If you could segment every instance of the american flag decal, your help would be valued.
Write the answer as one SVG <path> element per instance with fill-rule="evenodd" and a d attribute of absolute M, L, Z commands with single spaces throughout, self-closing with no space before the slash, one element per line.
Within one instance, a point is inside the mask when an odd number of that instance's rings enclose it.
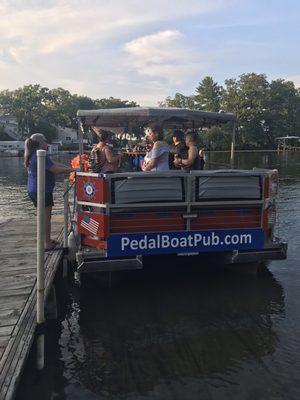
<path fill-rule="evenodd" d="M 91 218 L 86 214 L 84 214 L 80 224 L 81 228 L 82 227 L 94 235 L 97 235 L 98 230 L 99 226 L 99 222 Z"/>

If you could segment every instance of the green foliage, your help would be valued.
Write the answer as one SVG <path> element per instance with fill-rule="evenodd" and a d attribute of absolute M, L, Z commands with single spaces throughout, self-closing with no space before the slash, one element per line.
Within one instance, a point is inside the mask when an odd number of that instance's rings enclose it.
<path fill-rule="evenodd" d="M 238 128 L 237 143 L 241 148 L 249 147 L 253 148 L 257 147 L 259 148 L 271 145 L 271 142 L 269 132 L 266 122 L 269 94 L 269 85 L 265 75 L 251 73 L 241 75 L 239 81 L 230 81 L 224 83 L 229 86 L 229 90 L 224 97 L 224 109 L 227 111 L 235 112 L 238 119 Z"/>
<path fill-rule="evenodd" d="M 174 97 L 168 97 L 160 103 L 160 107 L 173 107 L 199 109 L 217 112 L 221 110 L 235 113 L 237 117 L 237 132 L 236 139 L 238 148 L 244 149 L 267 148 L 276 148 L 276 137 L 288 135 L 298 135 L 300 131 L 300 90 L 295 87 L 293 82 L 278 79 L 269 82 L 264 74 L 248 73 L 238 77 L 225 80 L 224 88 L 215 82 L 212 77 L 207 76 L 196 86 L 194 94 L 187 96 L 181 93 L 176 93 Z M 50 141 L 55 137 L 57 126 L 77 128 L 76 114 L 78 109 L 92 109 L 133 107 L 138 106 L 135 102 L 111 97 L 107 98 L 94 99 L 84 96 L 73 94 L 62 88 L 50 89 L 37 85 L 28 85 L 13 91 L 6 90 L 0 91 L 0 114 L 8 114 L 17 118 L 19 129 L 25 137 L 34 132 L 43 132 Z M 198 134 L 201 145 L 217 149 L 228 149 L 230 145 L 230 136 L 232 129 L 230 124 L 203 130 Z M 144 136 L 144 128 L 136 126 L 127 133 L 137 138 Z M 119 139 L 126 143 L 126 132 Z M 6 137 L 2 132 L 1 137 Z"/>
<path fill-rule="evenodd" d="M 193 96 L 187 96 L 176 94 L 174 98 L 169 97 L 164 101 L 166 106 L 183 107 L 183 103 L 177 100 L 184 99 L 184 104 L 188 104 L 189 98 L 195 105 L 190 107 L 209 111 L 217 111 L 222 110 L 236 114 L 237 118 L 237 133 L 236 137 L 237 147 L 241 149 L 270 148 L 276 148 L 276 137 L 288 135 L 298 135 L 300 131 L 300 90 L 295 88 L 294 83 L 280 79 L 269 82 L 264 74 L 249 73 L 240 75 L 238 79 L 226 79 L 224 87 L 219 86 L 211 77 L 205 77 L 199 84 Z M 233 127 L 226 126 L 214 127 L 204 130 L 202 136 L 206 146 L 217 149 L 228 149 L 230 145 L 230 135 Z"/>
<path fill-rule="evenodd" d="M 273 140 L 276 137 L 284 135 L 294 135 L 296 132 L 297 126 L 300 122 L 299 117 L 299 105 L 300 98 L 295 87 L 293 82 L 289 81 L 285 81 L 282 79 L 271 81 L 269 88 L 270 91 L 267 118 L 266 118 L 270 134 Z"/>
<path fill-rule="evenodd" d="M 97 100 L 95 100 L 95 103 L 96 109 L 117 108 L 136 107 L 139 105 L 137 103 L 133 101 L 123 100 L 111 97 L 108 98 L 105 98 Z"/>
<path fill-rule="evenodd" d="M 214 126 L 208 129 L 203 129 L 199 136 L 201 146 L 207 148 L 211 150 L 215 150 L 230 149 L 231 137 L 228 133 L 232 131 L 232 128 L 230 131 L 230 126 L 224 125 L 220 126 Z"/>
<path fill-rule="evenodd" d="M 46 121 L 50 124 L 47 106 L 47 102 L 51 99 L 51 94 L 48 88 L 44 88 L 39 85 L 28 85 L 11 92 L 8 91 L 0 92 L 0 108 L 2 112 L 15 116 L 18 122 L 19 128 L 23 135 L 36 131 L 36 126 L 42 121 Z"/>
<path fill-rule="evenodd" d="M 176 93 L 173 99 L 170 96 L 165 99 L 166 100 L 158 104 L 162 107 L 167 107 L 186 108 L 191 108 L 189 109 L 195 108 L 195 101 L 193 96 L 186 96 L 180 93 Z"/>
<path fill-rule="evenodd" d="M 55 126 L 47 121 L 41 119 L 39 120 L 38 120 L 35 126 L 35 132 L 39 132 L 44 134 L 48 141 L 49 142 L 50 142 L 56 138 L 57 130 L 56 126 Z"/>
<path fill-rule="evenodd" d="M 195 103 L 195 108 L 208 111 L 217 112 L 221 109 L 221 103 L 223 92 L 223 88 L 213 81 L 212 77 L 207 76 L 201 81 L 196 89 L 196 93 L 194 97 Z"/>
<path fill-rule="evenodd" d="M 11 139 L 9 135 L 7 135 L 7 132 L 6 134 L 4 130 L 0 125 L 0 141 L 10 141 Z"/>
<path fill-rule="evenodd" d="M 88 110 L 92 109 L 107 108 L 132 107 L 138 106 L 135 102 L 131 102 L 127 100 L 116 99 L 112 97 L 94 100 L 86 96 L 80 96 L 75 94 L 71 94 L 68 90 L 61 88 L 50 90 L 39 85 L 28 85 L 13 91 L 5 90 L 0 92 L 0 114 L 7 114 L 17 117 L 19 130 L 22 132 L 23 138 L 35 132 L 43 132 L 49 141 L 55 138 L 58 125 L 62 127 L 68 127 L 77 128 L 77 123 L 76 114 L 79 109 Z"/>

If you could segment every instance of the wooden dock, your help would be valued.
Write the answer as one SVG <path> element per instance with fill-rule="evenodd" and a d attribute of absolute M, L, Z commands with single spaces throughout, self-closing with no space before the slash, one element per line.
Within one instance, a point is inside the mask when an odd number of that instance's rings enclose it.
<path fill-rule="evenodd" d="M 36 324 L 36 217 L 31 219 L 17 220 L 12 219 L 0 224 L 0 400 L 9 400 L 14 398 L 19 380 L 28 355 L 34 339 Z M 45 267 L 46 293 L 49 292 L 63 253 L 61 248 L 53 251 L 45 253 Z M 61 239 L 62 233 L 63 221 L 61 217 L 54 217 L 52 224 L 53 237 Z"/>

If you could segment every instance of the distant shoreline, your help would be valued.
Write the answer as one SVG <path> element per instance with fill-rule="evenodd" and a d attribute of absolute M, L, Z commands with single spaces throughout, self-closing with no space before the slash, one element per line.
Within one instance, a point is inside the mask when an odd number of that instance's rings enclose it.
<path fill-rule="evenodd" d="M 236 150 L 233 152 L 238 153 L 242 153 L 257 152 L 261 152 L 259 153 L 266 152 L 296 152 L 299 150 L 288 150 L 282 151 L 284 150 L 270 149 L 265 149 L 267 150 L 259 149 L 251 149 L 247 150 Z M 205 148 L 205 152 L 218 153 L 229 153 L 232 151 L 228 150 L 206 150 Z M 299 149 L 300 151 L 300 148 Z"/>

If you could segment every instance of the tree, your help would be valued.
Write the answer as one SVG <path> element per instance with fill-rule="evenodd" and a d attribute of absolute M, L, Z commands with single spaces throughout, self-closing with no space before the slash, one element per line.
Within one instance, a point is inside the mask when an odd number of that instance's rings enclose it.
<path fill-rule="evenodd" d="M 49 109 L 51 109 L 53 113 L 53 122 L 57 125 L 64 127 L 70 127 L 77 130 L 77 117 L 76 117 L 78 109 L 88 110 L 97 108 L 96 102 L 92 99 L 86 96 L 73 95 L 68 91 L 62 88 L 56 88 L 51 91 L 52 97 L 51 101 L 48 105 Z"/>
<path fill-rule="evenodd" d="M 224 111 L 229 112 L 235 113 L 238 116 L 240 109 L 238 92 L 239 90 L 239 84 L 237 80 L 235 79 L 226 79 L 225 81 L 225 85 L 222 104 Z"/>
<path fill-rule="evenodd" d="M 51 93 L 48 88 L 42 87 L 39 85 L 28 85 L 11 92 L 5 90 L 0 97 L 1 105 L 1 110 L 17 118 L 19 130 L 21 131 L 22 135 L 27 135 L 36 132 L 39 124 L 43 121 L 43 124 L 52 125 L 51 117 L 47 105 L 51 98 Z M 49 135 L 48 139 L 52 140 L 52 135 Z"/>
<path fill-rule="evenodd" d="M 108 98 L 104 98 L 96 100 L 95 99 L 95 103 L 96 109 L 115 108 L 121 108 L 134 107 L 138 107 L 138 105 L 136 102 L 127 100 L 123 100 L 116 98 L 110 97 Z"/>
<path fill-rule="evenodd" d="M 180 93 L 176 93 L 173 99 L 169 96 L 162 102 L 158 104 L 162 107 L 168 107 L 187 108 L 195 108 L 195 103 L 194 96 L 186 96 Z"/>
<path fill-rule="evenodd" d="M 264 74 L 248 73 L 250 74 L 242 74 L 239 78 L 239 80 L 231 79 L 225 81 L 225 91 L 223 99 L 223 108 L 228 112 L 233 112 L 237 115 L 238 127 L 237 143 L 240 147 L 244 148 L 248 147 L 253 148 L 259 147 L 272 146 L 273 141 L 269 131 L 269 127 L 267 123 L 269 91 L 269 84 Z"/>
<path fill-rule="evenodd" d="M 0 141 L 9 141 L 11 140 L 10 136 L 6 133 L 2 126 L 0 126 Z"/>
<path fill-rule="evenodd" d="M 300 90 L 298 87 L 296 90 L 296 102 L 295 119 L 295 133 L 297 136 L 300 132 Z"/>
<path fill-rule="evenodd" d="M 279 136 L 286 135 L 295 135 L 297 123 L 297 110 L 299 107 L 299 101 L 298 94 L 293 82 L 282 79 L 272 80 L 270 84 L 268 111 L 267 121 L 271 137 L 274 139 Z"/>
<path fill-rule="evenodd" d="M 3 114 L 8 114 L 10 109 L 12 108 L 13 97 L 11 92 L 8 90 L 4 90 L 0 92 L 0 115 Z"/>
<path fill-rule="evenodd" d="M 17 118 L 19 130 L 22 132 L 23 136 L 39 131 L 43 132 L 48 140 L 52 140 L 56 134 L 57 126 L 77 128 L 77 111 L 81 109 L 85 110 L 101 108 L 107 108 L 130 107 L 138 106 L 135 102 L 113 98 L 94 100 L 89 97 L 72 94 L 67 90 L 60 88 L 50 90 L 39 85 L 28 85 L 13 91 L 7 90 L 0 92 L 0 112 L 3 114 L 9 114 Z"/>
<path fill-rule="evenodd" d="M 227 124 L 219 126 L 213 126 L 207 129 L 203 129 L 200 136 L 201 140 L 201 144 L 205 147 L 209 148 L 211 150 L 222 150 L 226 149 L 226 150 L 230 149 L 232 128 L 227 126 Z"/>
<path fill-rule="evenodd" d="M 220 86 L 214 81 L 212 77 L 207 76 L 201 81 L 196 89 L 196 93 L 194 97 L 195 102 L 195 106 L 197 109 L 209 111 L 218 112 L 221 108 L 221 102 L 223 94 L 223 90 L 222 86 Z"/>

